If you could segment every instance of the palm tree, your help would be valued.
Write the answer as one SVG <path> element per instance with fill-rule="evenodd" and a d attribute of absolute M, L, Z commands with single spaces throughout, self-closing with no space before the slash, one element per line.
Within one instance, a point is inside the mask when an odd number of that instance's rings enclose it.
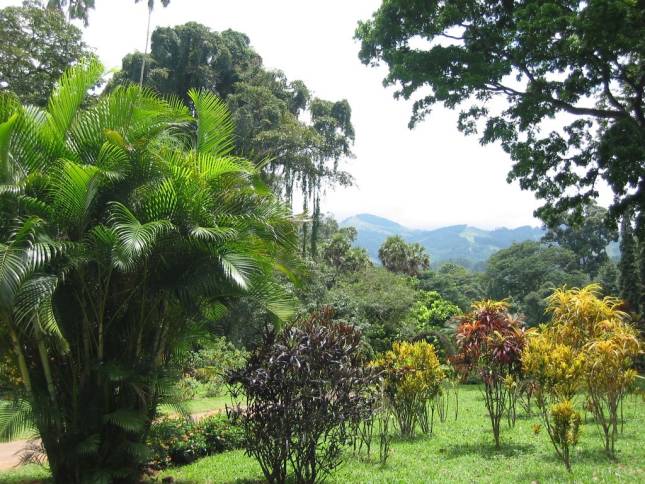
<path fill-rule="evenodd" d="M 223 307 L 245 294 L 262 302 L 281 319 L 290 316 L 291 306 L 274 279 L 275 270 L 288 268 L 297 243 L 290 213 L 260 182 L 255 166 L 231 154 L 233 126 L 221 101 L 210 93 L 191 91 L 192 113 L 178 100 L 164 100 L 140 86 L 117 87 L 87 110 L 80 109 L 88 91 L 99 80 L 104 68 L 95 60 L 75 66 L 62 78 L 45 111 L 20 105 L 6 96 L 0 99 L 0 326 L 12 337 L 15 368 L 19 368 L 22 384 L 13 406 L 0 412 L 0 433 L 8 439 L 32 425 L 38 429 L 55 482 L 135 482 L 148 452 L 143 442 L 160 404 L 179 400 L 174 386 L 182 350 L 198 330 L 204 308 Z"/>
<path fill-rule="evenodd" d="M 150 32 L 151 18 L 153 10 L 154 10 L 155 0 L 148 0 L 148 14 L 146 36 L 146 41 L 144 53 L 142 60 L 140 75 L 139 85 L 143 87 L 144 73 L 145 71 L 146 57 L 148 53 L 148 49 L 150 37 Z M 171 0 L 161 0 L 163 7 L 167 7 Z M 140 3 L 138 2 L 142 0 L 135 0 L 135 3 Z"/>

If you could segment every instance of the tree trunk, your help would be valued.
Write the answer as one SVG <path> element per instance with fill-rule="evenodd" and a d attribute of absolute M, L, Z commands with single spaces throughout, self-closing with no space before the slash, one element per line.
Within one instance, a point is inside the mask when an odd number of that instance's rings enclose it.
<path fill-rule="evenodd" d="M 148 51 L 149 42 L 150 36 L 150 26 L 151 22 L 152 8 L 149 8 L 147 24 L 146 36 L 146 40 L 144 54 L 142 61 L 141 69 L 140 74 L 140 79 L 139 84 L 141 88 L 143 85 L 144 75 L 146 62 L 146 58 Z"/>

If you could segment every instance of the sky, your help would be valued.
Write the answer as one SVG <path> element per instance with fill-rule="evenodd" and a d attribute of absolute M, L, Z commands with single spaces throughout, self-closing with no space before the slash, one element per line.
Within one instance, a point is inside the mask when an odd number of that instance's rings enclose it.
<path fill-rule="evenodd" d="M 360 213 L 369 213 L 385 217 L 412 228 L 434 228 L 448 225 L 465 224 L 487 229 L 542 224 L 531 215 L 540 204 L 530 192 L 522 191 L 517 183 L 507 184 L 506 177 L 511 165 L 510 160 L 498 145 L 481 146 L 476 137 L 463 135 L 456 128 L 457 112 L 438 108 L 412 131 L 407 127 L 411 112 L 411 103 L 393 99 L 393 89 L 383 87 L 382 80 L 386 73 L 385 67 L 369 68 L 358 60 L 359 45 L 353 38 L 357 22 L 369 18 L 382 0 L 247 0 L 172 0 L 165 10 L 158 1 L 152 19 L 153 26 L 170 26 L 195 20 L 217 31 L 232 28 L 248 35 L 254 48 L 262 57 L 266 67 L 284 71 L 289 80 L 301 79 L 316 96 L 331 100 L 347 99 L 351 106 L 356 138 L 353 150 L 355 157 L 342 166 L 355 177 L 356 186 L 328 191 L 322 201 L 322 211 L 331 213 L 339 220 Z M 135 5 L 133 0 L 97 0 L 84 35 L 86 43 L 95 49 L 107 69 L 120 68 L 122 56 L 135 50 L 144 51 L 147 16 L 147 1 Z M 20 4 L 20 0 L 0 0 L 0 7 Z"/>

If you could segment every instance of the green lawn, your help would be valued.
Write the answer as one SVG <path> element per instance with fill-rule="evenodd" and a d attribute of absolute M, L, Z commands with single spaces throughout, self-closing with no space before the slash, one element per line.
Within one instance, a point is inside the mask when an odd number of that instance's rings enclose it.
<path fill-rule="evenodd" d="M 616 462 L 608 461 L 602 450 L 602 443 L 594 424 L 584 424 L 581 441 L 573 456 L 573 472 L 570 476 L 555 455 L 547 435 L 543 432 L 536 436 L 531 429 L 532 424 L 538 422 L 537 418 L 519 418 L 514 429 L 503 428 L 503 448 L 497 452 L 492 444 L 492 436 L 479 389 L 473 386 L 463 386 L 460 392 L 460 410 L 458 420 L 450 419 L 443 423 L 436 423 L 434 436 L 417 438 L 410 441 L 397 440 L 393 445 L 390 458 L 384 467 L 374 460 L 351 456 L 331 477 L 328 482 L 337 483 L 355 482 L 362 483 L 485 482 L 493 483 L 540 482 L 645 482 L 645 404 L 639 398 L 630 397 L 624 406 L 626 423 L 618 442 L 619 456 Z M 243 451 L 235 451 L 203 459 L 191 465 L 166 471 L 159 478 L 171 476 L 180 483 L 249 483 L 263 480 L 260 468 L 254 460 L 245 456 Z"/>
<path fill-rule="evenodd" d="M 645 404 L 639 397 L 629 397 L 624 407 L 626 423 L 618 442 L 618 458 L 616 462 L 608 461 L 602 450 L 602 443 L 595 426 L 591 423 L 584 425 L 581 441 L 573 455 L 573 472 L 570 476 L 556 457 L 546 434 L 534 435 L 531 425 L 539 419 L 520 416 L 514 429 L 502 428 L 503 448 L 499 451 L 494 450 L 490 429 L 479 389 L 474 386 L 463 386 L 460 391 L 460 410 L 458 420 L 450 419 L 443 423 L 436 421 L 434 435 L 406 441 L 398 439 L 393 442 L 391 456 L 385 466 L 380 466 L 374 457 L 370 459 L 348 455 L 348 459 L 326 482 L 337 483 L 355 482 L 360 483 L 487 482 L 491 483 L 606 482 L 645 482 Z M 159 483 L 163 477 L 173 476 L 178 483 L 249 483 L 262 481 L 262 474 L 256 462 L 241 451 L 234 451 L 203 459 L 191 465 L 168 470 L 156 477 Z M 0 474 L 0 482 L 32 482 L 45 476 L 39 468 L 29 467 L 20 474 Z"/>

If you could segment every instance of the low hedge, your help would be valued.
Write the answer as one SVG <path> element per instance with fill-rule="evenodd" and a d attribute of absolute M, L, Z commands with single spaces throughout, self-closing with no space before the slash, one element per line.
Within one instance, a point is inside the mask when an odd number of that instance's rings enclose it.
<path fill-rule="evenodd" d="M 201 457 L 243 447 L 243 431 L 239 426 L 230 421 L 226 415 L 220 414 L 206 417 L 198 421 L 187 420 L 175 417 L 165 417 L 155 423 L 151 429 L 147 441 L 147 445 L 152 454 L 150 464 L 152 468 L 160 469 L 176 465 L 188 464 Z"/>

